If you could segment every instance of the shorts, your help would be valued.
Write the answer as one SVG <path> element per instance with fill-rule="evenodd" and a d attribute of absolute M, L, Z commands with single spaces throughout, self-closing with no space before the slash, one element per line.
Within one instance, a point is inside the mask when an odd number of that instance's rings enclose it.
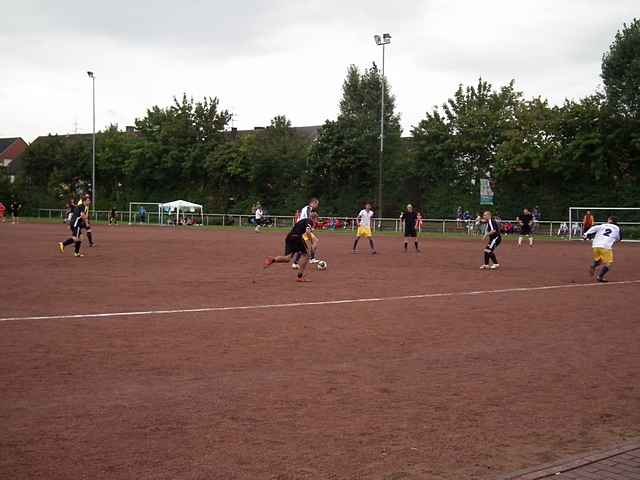
<path fill-rule="evenodd" d="M 502 236 L 497 236 L 489 240 L 489 242 L 484 250 L 488 253 L 493 253 L 495 250 L 500 244 L 502 240 Z"/>
<path fill-rule="evenodd" d="M 78 223 L 75 227 L 73 224 L 69 226 L 73 237 L 80 239 L 82 233 L 83 223 Z"/>
<path fill-rule="evenodd" d="M 532 234 L 532 230 L 531 225 L 522 225 L 520 229 L 520 235 L 524 236 L 525 235 L 530 235 Z"/>
<path fill-rule="evenodd" d="M 356 237 L 365 237 L 369 238 L 372 237 L 372 232 L 370 227 L 360 226 L 358 226 Z"/>
<path fill-rule="evenodd" d="M 417 237 L 417 232 L 415 228 L 411 229 L 405 229 L 404 236 L 405 237 Z"/>
<path fill-rule="evenodd" d="M 611 265 L 614 261 L 613 250 L 604 248 L 594 247 L 593 250 L 593 261 L 604 263 L 606 265 Z"/>
<path fill-rule="evenodd" d="M 292 255 L 290 254 L 300 253 L 306 256 L 308 252 L 307 245 L 302 235 L 294 234 L 288 234 L 285 240 L 285 256 Z"/>

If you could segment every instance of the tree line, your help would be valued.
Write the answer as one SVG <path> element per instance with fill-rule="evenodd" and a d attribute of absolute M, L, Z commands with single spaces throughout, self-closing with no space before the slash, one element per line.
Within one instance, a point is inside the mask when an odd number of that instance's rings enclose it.
<path fill-rule="evenodd" d="M 194 100 L 185 94 L 166 107 L 153 106 L 135 124 L 135 134 L 122 132 L 114 125 L 97 134 L 96 169 L 98 209 L 125 208 L 129 201 L 164 201 L 181 198 L 205 204 L 209 212 L 245 213 L 258 200 L 273 214 L 291 214 L 311 196 L 321 197 L 323 215 L 351 214 L 365 201 L 375 202 L 377 196 L 381 87 L 385 83 L 385 140 L 383 204 L 385 216 L 395 217 L 408 201 L 431 217 L 452 217 L 458 204 L 469 210 L 479 210 L 479 181 L 488 177 L 495 190 L 495 208 L 505 217 L 514 216 L 525 206 L 539 205 L 547 218 L 564 218 L 569 205 L 640 206 L 640 20 L 636 20 L 622 27 L 601 60 L 603 89 L 579 100 L 567 100 L 561 105 L 552 105 L 543 97 L 525 98 L 513 82 L 497 88 L 481 77 L 475 85 L 459 85 L 448 101 L 433 109 L 403 138 L 392 89 L 375 64 L 365 70 L 349 66 L 336 119 L 326 121 L 314 141 L 296 131 L 285 115 L 274 116 L 268 128 L 239 136 L 230 132 L 232 115 L 216 97 Z M 32 144 L 23 158 L 21 175 L 12 186 L 0 170 L 0 195 L 16 195 L 28 208 L 59 206 L 78 189 L 90 189 L 91 167 L 91 137 L 81 136 L 48 136 Z"/>

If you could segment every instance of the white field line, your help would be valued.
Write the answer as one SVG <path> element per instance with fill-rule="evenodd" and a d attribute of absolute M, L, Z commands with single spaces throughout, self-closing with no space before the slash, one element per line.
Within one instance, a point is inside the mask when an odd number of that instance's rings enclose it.
<path fill-rule="evenodd" d="M 0 318 L 0 322 L 8 322 L 34 320 L 98 319 L 103 318 L 135 316 L 144 316 L 209 312 L 216 312 L 275 309 L 314 306 L 319 306 L 349 304 L 392 301 L 419 299 L 454 297 L 516 293 L 523 293 L 565 289 L 640 284 L 640 280 L 630 280 L 604 283 L 565 284 L 533 287 L 522 287 L 501 289 L 458 292 L 430 293 L 410 295 L 336 300 L 275 304 L 217 307 L 207 307 L 187 309 L 156 310 L 101 313 L 51 315 Z"/>

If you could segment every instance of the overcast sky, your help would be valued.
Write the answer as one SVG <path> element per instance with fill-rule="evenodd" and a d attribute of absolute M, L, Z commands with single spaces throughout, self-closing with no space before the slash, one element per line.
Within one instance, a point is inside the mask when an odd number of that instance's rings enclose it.
<path fill-rule="evenodd" d="M 116 122 L 123 129 L 153 105 L 167 106 L 184 92 L 195 97 L 218 96 L 223 106 L 236 114 L 235 127 L 246 128 L 268 124 L 273 115 L 286 114 L 295 125 L 316 125 L 336 116 L 343 81 L 349 64 L 367 67 L 374 61 L 380 64 L 381 50 L 373 41 L 373 33 L 391 32 L 393 44 L 387 48 L 386 73 L 395 95 L 405 134 L 434 106 L 445 102 L 460 83 L 474 83 L 480 75 L 498 87 L 514 78 L 517 86 L 528 97 L 542 95 L 555 103 L 589 94 L 600 87 L 600 61 L 618 29 L 640 13 L 638 0 L 306 0 L 157 0 L 153 1 L 114 0 L 106 1 L 78 0 L 6 0 L 0 32 L 0 137 L 21 136 L 28 141 L 49 133 L 87 132 L 91 130 L 91 85 L 85 71 L 96 71 L 97 129 Z"/>

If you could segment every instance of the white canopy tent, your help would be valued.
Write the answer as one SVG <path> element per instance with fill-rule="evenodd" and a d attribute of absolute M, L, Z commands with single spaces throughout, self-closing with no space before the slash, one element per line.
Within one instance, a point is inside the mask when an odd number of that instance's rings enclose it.
<path fill-rule="evenodd" d="M 191 213 L 195 213 L 199 211 L 201 216 L 201 224 L 205 223 L 204 222 L 203 206 L 198 204 L 182 200 L 176 200 L 171 202 L 160 204 L 160 208 L 164 211 L 168 210 L 170 214 L 175 213 L 176 217 L 176 223 L 179 223 L 180 214 Z"/>

